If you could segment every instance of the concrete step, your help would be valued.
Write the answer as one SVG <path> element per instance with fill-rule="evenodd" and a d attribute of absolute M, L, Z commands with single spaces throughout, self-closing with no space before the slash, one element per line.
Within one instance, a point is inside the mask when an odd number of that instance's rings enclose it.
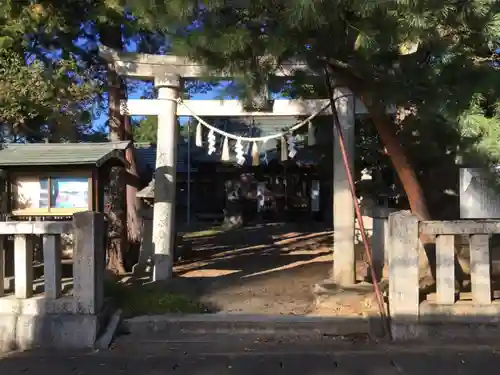
<path fill-rule="evenodd" d="M 138 337 L 151 335 L 169 337 L 176 337 L 182 335 L 233 334 L 237 335 L 252 334 L 270 334 L 312 336 L 333 336 L 366 335 L 370 334 L 370 320 L 366 318 L 352 318 L 305 316 L 275 316 L 232 314 L 222 314 L 204 314 L 182 315 L 172 314 L 164 315 L 142 316 L 129 319 L 124 322 L 124 329 L 134 337 Z"/>
<path fill-rule="evenodd" d="M 178 353 L 182 355 L 193 353 L 200 355 L 211 353 L 237 353 L 254 354 L 258 352 L 269 354 L 282 352 L 286 348 L 292 346 L 297 353 L 317 353 L 335 350 L 339 348 L 345 348 L 374 346 L 375 342 L 365 335 L 335 336 L 322 336 L 279 334 L 259 334 L 255 333 L 235 334 L 219 333 L 203 334 L 185 333 L 181 335 L 168 335 L 157 333 L 143 336 L 131 335 L 124 335 L 117 337 L 111 347 L 112 351 L 129 352 L 132 356 L 143 352 L 145 359 L 153 353 L 169 354 Z"/>

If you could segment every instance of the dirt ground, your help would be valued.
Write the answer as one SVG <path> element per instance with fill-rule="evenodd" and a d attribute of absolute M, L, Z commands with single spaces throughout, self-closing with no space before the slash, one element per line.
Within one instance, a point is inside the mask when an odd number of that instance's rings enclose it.
<path fill-rule="evenodd" d="M 176 265 L 175 270 L 177 277 L 195 285 L 201 301 L 218 312 L 254 314 L 285 315 L 321 315 L 333 313 L 317 306 L 312 287 L 328 278 L 333 266 L 332 239 L 332 231 L 317 223 L 270 223 L 255 225 L 214 234 L 203 235 L 189 240 L 192 250 L 185 260 Z"/>

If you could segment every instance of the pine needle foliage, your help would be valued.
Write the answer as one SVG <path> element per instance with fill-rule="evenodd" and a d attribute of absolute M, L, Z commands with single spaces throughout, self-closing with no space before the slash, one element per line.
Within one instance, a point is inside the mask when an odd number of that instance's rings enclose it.
<path fill-rule="evenodd" d="M 184 55 L 203 63 L 215 71 L 225 71 L 244 78 L 246 92 L 249 96 L 276 74 L 281 62 L 291 59 L 304 60 L 320 76 L 326 66 L 331 70 L 336 83 L 349 86 L 355 93 L 363 92 L 370 101 L 386 105 L 391 104 L 404 108 L 410 108 L 420 127 L 449 127 L 462 138 L 470 140 L 461 152 L 479 155 L 493 163 L 500 161 L 500 106 L 499 101 L 500 75 L 498 71 L 496 50 L 500 40 L 500 2 L 487 0 L 220 0 L 128 0 L 127 6 L 142 17 L 149 26 L 168 36 L 172 47 L 171 53 Z M 419 47 L 412 53 L 402 53 L 408 46 Z M 320 91 L 325 89 L 316 85 L 315 90 Z"/>

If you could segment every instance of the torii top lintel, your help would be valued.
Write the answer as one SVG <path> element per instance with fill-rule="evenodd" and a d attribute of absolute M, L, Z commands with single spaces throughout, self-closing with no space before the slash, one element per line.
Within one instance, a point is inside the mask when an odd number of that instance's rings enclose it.
<path fill-rule="evenodd" d="M 104 46 L 99 46 L 99 55 L 111 65 L 119 75 L 146 80 L 154 80 L 155 77 L 172 74 L 184 78 L 209 77 L 230 77 L 231 74 L 224 72 L 216 72 L 208 70 L 205 66 L 181 56 L 169 55 L 160 55 L 118 52 L 111 48 Z M 310 74 L 314 74 L 305 63 L 295 62 L 290 61 L 283 64 L 276 71 L 275 76 L 293 76 L 296 71 L 304 71 Z"/>

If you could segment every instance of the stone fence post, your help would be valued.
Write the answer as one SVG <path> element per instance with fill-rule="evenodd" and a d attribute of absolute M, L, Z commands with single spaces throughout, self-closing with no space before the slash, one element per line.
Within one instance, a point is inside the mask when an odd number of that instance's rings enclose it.
<path fill-rule="evenodd" d="M 105 229 L 104 214 L 88 211 L 73 214 L 74 258 L 73 268 L 74 278 L 74 290 L 75 312 L 82 314 L 97 314 L 102 311 L 104 300 L 105 254 L 104 237 L 106 236 Z"/>
<path fill-rule="evenodd" d="M 383 269 L 388 260 L 389 242 L 389 214 L 395 210 L 393 209 L 382 206 L 374 206 L 371 210 L 371 216 L 373 219 L 373 224 L 371 244 L 372 246 L 372 258 L 375 272 L 379 281 L 383 276 Z"/>
<path fill-rule="evenodd" d="M 389 234 L 390 238 L 389 255 L 389 308 L 391 320 L 391 333 L 394 340 L 404 340 L 416 338 L 418 333 L 419 301 L 419 220 L 408 211 L 399 211 L 389 214 Z"/>

